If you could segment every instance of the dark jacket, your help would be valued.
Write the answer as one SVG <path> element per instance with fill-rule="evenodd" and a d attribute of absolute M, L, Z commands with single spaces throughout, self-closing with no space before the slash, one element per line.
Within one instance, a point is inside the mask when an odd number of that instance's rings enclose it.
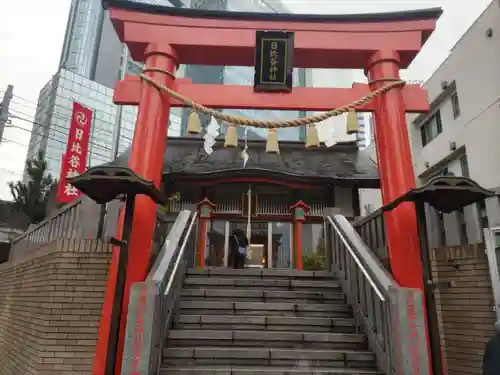
<path fill-rule="evenodd" d="M 243 230 L 237 229 L 231 233 L 231 234 L 229 238 L 229 243 L 230 253 L 232 257 L 237 257 L 239 253 L 239 247 L 248 247 L 249 243 L 249 242 Z"/>
<path fill-rule="evenodd" d="M 248 247 L 249 243 L 249 242 L 244 232 L 240 229 L 235 229 L 232 233 L 229 239 L 229 243 L 232 253 L 233 251 L 238 252 L 238 247 Z"/>
<path fill-rule="evenodd" d="M 496 332 L 494 336 L 490 338 L 486 346 L 483 358 L 483 362 L 482 375 L 500 375 L 500 321 L 495 324 Z"/>

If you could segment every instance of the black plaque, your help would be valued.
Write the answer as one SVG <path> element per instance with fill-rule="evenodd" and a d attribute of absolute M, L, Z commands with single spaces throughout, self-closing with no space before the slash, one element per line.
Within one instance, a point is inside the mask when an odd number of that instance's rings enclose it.
<path fill-rule="evenodd" d="M 256 31 L 255 67 L 254 86 L 254 90 L 258 92 L 291 92 L 293 81 L 293 62 L 294 36 L 294 32 L 274 31 Z"/>

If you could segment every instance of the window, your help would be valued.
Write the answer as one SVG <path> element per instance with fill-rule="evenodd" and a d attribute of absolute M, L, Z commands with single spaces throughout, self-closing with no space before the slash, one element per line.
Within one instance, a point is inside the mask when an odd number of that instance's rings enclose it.
<path fill-rule="evenodd" d="M 460 110 L 458 94 L 456 92 L 451 95 L 451 99 L 453 114 L 454 119 L 458 118 L 460 115 Z"/>
<path fill-rule="evenodd" d="M 465 177 L 470 177 L 468 162 L 467 157 L 466 155 L 462 155 L 464 156 L 460 157 L 460 161 L 462 176 Z"/>
<path fill-rule="evenodd" d="M 442 131 L 442 127 L 440 111 L 438 109 L 422 126 L 420 130 L 421 134 L 422 146 L 426 145 L 438 136 Z"/>

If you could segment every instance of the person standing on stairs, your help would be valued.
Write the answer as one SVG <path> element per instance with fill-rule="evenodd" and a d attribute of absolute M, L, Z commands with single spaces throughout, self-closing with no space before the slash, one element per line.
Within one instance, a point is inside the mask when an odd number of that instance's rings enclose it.
<path fill-rule="evenodd" d="M 483 358 L 482 371 L 482 375 L 500 375 L 500 320 L 495 323 L 495 334 L 490 339 L 486 345 L 484 354 Z"/>
<path fill-rule="evenodd" d="M 237 269 L 244 269 L 248 251 L 249 242 L 243 230 L 239 229 L 235 229 L 232 233 L 229 239 L 230 250 L 231 254 L 231 264 L 232 268 Z"/>

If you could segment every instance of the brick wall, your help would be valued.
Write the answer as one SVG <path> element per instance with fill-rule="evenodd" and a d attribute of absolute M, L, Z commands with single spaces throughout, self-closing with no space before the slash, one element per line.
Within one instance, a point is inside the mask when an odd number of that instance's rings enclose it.
<path fill-rule="evenodd" d="M 493 326 L 496 320 L 492 288 L 487 260 L 483 244 L 433 249 L 431 259 L 434 280 L 441 283 L 435 292 L 442 347 L 449 375 L 480 374 L 485 345 L 494 332 Z"/>
<path fill-rule="evenodd" d="M 52 243 L 38 250 L 27 258 L 11 263 L 0 264 L 0 375 L 85 375 L 90 374 L 92 365 L 101 311 L 111 254 L 111 246 L 95 240 L 60 240 Z"/>

